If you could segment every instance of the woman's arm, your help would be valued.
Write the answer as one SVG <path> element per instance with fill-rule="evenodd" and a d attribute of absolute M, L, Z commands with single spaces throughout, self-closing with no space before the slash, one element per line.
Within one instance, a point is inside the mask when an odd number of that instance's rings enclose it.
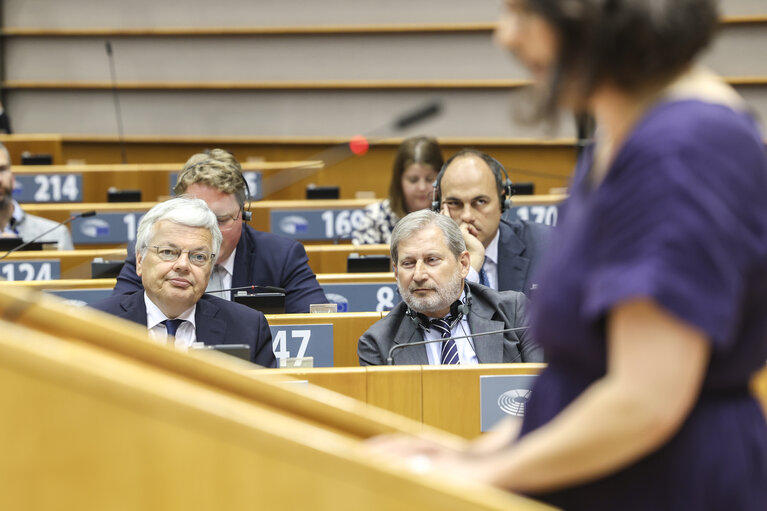
<path fill-rule="evenodd" d="M 697 399 L 710 355 L 710 348 L 703 333 L 674 317 L 649 300 L 642 299 L 624 303 L 615 308 L 610 315 L 608 325 L 608 370 L 606 376 L 593 384 L 575 401 L 547 425 L 527 435 L 511 448 L 485 456 L 448 457 L 435 459 L 436 464 L 465 476 L 514 490 L 529 492 L 552 490 L 591 480 L 615 471 L 648 454 L 670 439 L 682 424 Z"/>

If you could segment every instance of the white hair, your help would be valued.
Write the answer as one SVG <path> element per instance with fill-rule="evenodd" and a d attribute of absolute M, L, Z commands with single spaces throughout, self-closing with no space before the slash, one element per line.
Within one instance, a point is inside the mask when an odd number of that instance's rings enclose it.
<path fill-rule="evenodd" d="M 179 196 L 156 205 L 147 212 L 139 223 L 136 240 L 136 256 L 140 253 L 144 256 L 154 233 L 154 226 L 157 222 L 165 220 L 188 227 L 200 227 L 208 229 L 212 235 L 213 243 L 212 251 L 215 256 L 219 253 L 222 241 L 222 235 L 218 225 L 218 219 L 203 200 L 185 196 Z"/>

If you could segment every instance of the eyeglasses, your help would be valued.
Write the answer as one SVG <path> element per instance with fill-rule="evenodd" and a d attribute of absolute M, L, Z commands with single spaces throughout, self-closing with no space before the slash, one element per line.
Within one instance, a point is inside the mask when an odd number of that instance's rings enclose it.
<path fill-rule="evenodd" d="M 193 265 L 201 267 L 205 266 L 215 255 L 205 251 L 193 250 L 184 250 L 168 246 L 149 246 L 146 248 L 153 248 L 158 257 L 162 260 L 168 262 L 176 261 L 180 256 L 184 252 L 188 253 L 189 260 Z"/>
<path fill-rule="evenodd" d="M 234 216 L 230 215 L 225 215 L 217 216 L 218 226 L 221 231 L 226 231 L 232 229 L 234 226 L 236 221 L 240 218 L 241 214 L 241 210 L 238 210 Z"/>

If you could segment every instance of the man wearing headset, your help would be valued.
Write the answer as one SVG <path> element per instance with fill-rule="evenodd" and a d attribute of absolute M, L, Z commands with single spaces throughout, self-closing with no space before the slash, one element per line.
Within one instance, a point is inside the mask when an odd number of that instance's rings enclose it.
<path fill-rule="evenodd" d="M 434 365 L 515 362 L 543 362 L 543 351 L 530 337 L 525 328 L 525 295 L 515 291 L 499 292 L 487 287 L 464 281 L 470 269 L 470 257 L 460 230 L 453 220 L 429 210 L 421 210 L 408 215 L 398 222 L 392 233 L 390 249 L 397 285 L 403 300 L 362 335 L 358 343 L 358 356 L 361 365 L 405 364 Z"/>
<path fill-rule="evenodd" d="M 214 148 L 209 152 L 196 154 L 189 159 L 180 173 L 174 191 L 178 195 L 184 194 L 204 200 L 217 217 L 223 237 L 220 254 L 211 275 L 207 291 L 250 286 L 273 286 L 285 289 L 285 313 L 308 313 L 310 304 L 327 303 L 325 296 L 308 264 L 308 258 L 302 245 L 294 240 L 274 234 L 257 231 L 242 221 L 251 215 L 245 208 L 247 184 L 242 175 L 239 164 L 229 152 Z M 136 273 L 135 249 L 129 245 L 126 262 L 117 280 L 113 295 L 126 294 L 143 289 L 140 279 Z M 223 299 L 230 300 L 234 292 L 215 293 Z"/>
<path fill-rule="evenodd" d="M 551 228 L 542 224 L 515 219 L 511 220 L 503 218 L 503 213 L 510 208 L 512 186 L 504 167 L 496 160 L 482 152 L 465 148 L 451 157 L 446 163 L 434 183 L 435 191 L 433 209 L 453 218 L 459 225 L 471 256 L 471 270 L 467 278 L 470 282 L 478 282 L 494 289 L 520 291 L 529 296 L 535 288 L 534 273 L 543 252 Z"/>

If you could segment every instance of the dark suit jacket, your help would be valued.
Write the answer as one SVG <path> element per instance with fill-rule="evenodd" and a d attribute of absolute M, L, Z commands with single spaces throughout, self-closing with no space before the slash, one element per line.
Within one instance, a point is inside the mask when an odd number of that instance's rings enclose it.
<path fill-rule="evenodd" d="M 310 303 L 329 303 L 308 264 L 308 258 L 302 245 L 295 240 L 274 234 L 257 231 L 247 225 L 243 225 L 242 235 L 237 245 L 232 280 L 232 287 L 242 287 L 252 285 L 277 286 L 286 290 L 285 306 L 287 313 L 308 313 Z M 131 293 L 138 290 L 143 290 L 141 280 L 136 273 L 135 244 L 129 244 L 125 264 L 117 279 L 116 285 L 113 291 L 113 296 Z"/>
<path fill-rule="evenodd" d="M 543 255 L 552 228 L 543 224 L 515 219 L 513 220 L 502 219 L 499 227 L 500 233 L 498 253 L 498 291 L 507 291 L 507 290 L 524 292 L 528 296 L 537 285 L 534 279 L 537 267 Z"/>
<path fill-rule="evenodd" d="M 197 341 L 210 345 L 227 344 L 248 344 L 251 348 L 251 362 L 267 367 L 276 367 L 276 361 L 272 347 L 272 338 L 268 324 L 263 314 L 243 305 L 227 301 L 211 295 L 204 295 L 197 303 L 195 315 Z M 113 296 L 90 305 L 94 308 L 146 326 L 147 316 L 143 290 L 130 294 Z"/>
<path fill-rule="evenodd" d="M 525 309 L 527 301 L 524 294 L 512 291 L 500 292 L 478 284 L 468 283 L 472 296 L 471 307 L 468 317 L 469 324 L 472 334 L 517 327 L 526 326 Z M 382 319 L 377 322 L 363 334 L 358 343 L 358 354 L 360 365 L 385 365 L 389 350 L 396 344 L 407 344 L 424 340 L 422 330 L 405 313 L 407 307 L 404 302 L 400 302 Z M 543 349 L 532 340 L 527 330 L 476 337 L 472 339 L 479 363 L 526 362 L 543 362 Z M 428 357 L 425 346 L 415 346 L 397 349 L 392 356 L 394 365 L 429 365 Z"/>

